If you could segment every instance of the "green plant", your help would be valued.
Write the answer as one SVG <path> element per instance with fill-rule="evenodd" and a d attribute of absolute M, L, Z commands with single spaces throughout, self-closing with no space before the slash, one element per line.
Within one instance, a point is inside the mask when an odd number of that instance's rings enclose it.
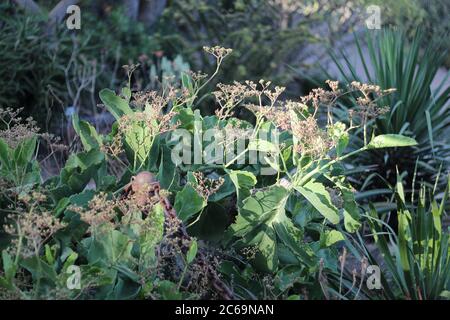
<path fill-rule="evenodd" d="M 34 159 L 37 145 L 37 137 L 35 136 L 21 142 L 19 145 L 14 148 L 9 147 L 3 139 L 0 139 L 0 177 L 5 180 L 11 183 L 18 188 L 26 188 L 41 182 L 40 173 L 40 169 L 36 160 Z"/>
<path fill-rule="evenodd" d="M 43 11 L 32 14 L 20 8 L 12 1 L 5 1 L 0 6 L 0 23 L 2 30 L 0 37 L 0 54 L 2 58 L 0 62 L 0 106 L 17 108 L 21 106 L 25 107 L 25 114 L 34 118 L 40 127 L 53 132 L 60 132 L 62 129 L 53 125 L 66 122 L 65 113 L 69 107 L 82 110 L 83 114 L 95 114 L 99 89 L 109 86 L 114 87 L 118 85 L 122 65 L 128 64 L 140 58 L 147 61 L 145 64 L 149 69 L 152 64 L 155 52 L 159 49 L 158 41 L 147 33 L 142 23 L 134 21 L 125 15 L 121 6 L 115 6 L 111 12 L 105 13 L 100 20 L 97 8 L 86 1 L 83 5 L 83 28 L 74 32 L 65 27 L 65 23 L 57 24 L 50 33 L 47 19 L 48 15 Z"/>
<path fill-rule="evenodd" d="M 397 215 L 399 223 L 398 231 L 395 231 L 381 219 L 373 207 L 368 212 L 366 218 L 373 236 L 375 246 L 379 252 L 374 252 L 363 238 L 359 237 L 354 246 L 350 244 L 349 246 L 357 257 L 366 256 L 370 264 L 381 266 L 381 279 L 382 289 L 364 292 L 369 298 L 396 299 L 433 300 L 447 298 L 450 287 L 450 271 L 449 230 L 445 230 L 442 221 L 445 215 L 445 208 L 450 195 L 450 177 L 447 177 L 447 186 L 444 192 L 442 199 L 438 199 L 438 191 L 421 184 L 418 199 L 414 202 L 414 194 L 410 200 L 406 199 L 401 179 L 400 175 L 396 186 L 395 195 L 397 206 Z"/>
<path fill-rule="evenodd" d="M 364 79 L 385 89 L 394 88 L 395 92 L 378 100 L 378 106 L 387 106 L 391 109 L 385 115 L 374 122 L 374 130 L 381 134 L 402 134 L 415 138 L 418 142 L 418 146 L 413 148 L 400 150 L 394 149 L 365 153 L 352 163 L 353 167 L 375 165 L 376 173 L 365 169 L 361 172 L 362 176 L 359 180 L 362 185 L 361 191 L 369 186 L 373 189 L 382 189 L 386 187 L 385 181 L 376 178 L 385 179 L 391 185 L 395 184 L 397 165 L 411 186 L 414 171 L 417 172 L 417 180 L 432 184 L 437 176 L 441 166 L 446 169 L 448 165 L 450 147 L 445 138 L 450 124 L 450 115 L 449 100 L 450 88 L 444 88 L 445 78 L 435 91 L 431 90 L 431 84 L 447 53 L 440 43 L 431 44 L 422 51 L 424 39 L 420 32 L 417 32 L 412 41 L 408 41 L 407 35 L 400 31 L 384 30 L 374 34 L 367 32 L 367 45 L 368 55 L 363 54 L 362 44 L 355 36 L 355 44 L 359 53 L 358 58 L 361 62 L 364 70 L 363 74 L 358 74 L 343 52 L 341 55 L 332 55 L 333 60 L 340 71 L 340 75 L 348 83 Z M 362 135 L 356 135 L 354 141 L 357 146 L 362 144 Z M 398 161 L 400 155 L 402 160 L 400 165 Z M 359 101 L 353 100 L 356 106 Z"/>
<path fill-rule="evenodd" d="M 299 101 L 284 101 L 279 98 L 285 88 L 271 86 L 269 81 L 219 84 L 213 94 L 221 107 L 215 115 L 203 116 L 197 108 L 207 87 L 231 50 L 219 47 L 204 48 L 216 61 L 216 71 L 209 77 L 182 73 L 180 87 L 167 87 L 160 91 L 132 92 L 128 84 L 119 94 L 107 88 L 99 93 L 106 108 L 116 119 L 109 134 L 98 133 L 92 124 L 73 116 L 73 126 L 84 148 L 82 152 L 72 154 L 59 174 L 16 198 L 7 210 L 6 228 L 8 252 L 4 253 L 3 274 L 0 283 L 9 293 L 27 297 L 56 297 L 112 299 L 153 298 L 279 298 L 307 296 L 314 298 L 328 297 L 324 279 L 326 274 L 338 274 L 336 244 L 345 240 L 344 231 L 354 233 L 359 230 L 361 214 L 350 185 L 345 179 L 342 161 L 368 150 L 416 145 L 415 139 L 396 134 L 388 134 L 369 137 L 359 149 L 348 151 L 349 135 L 356 127 L 335 121 L 331 111 L 340 100 L 351 94 L 366 97 L 354 117 L 360 119 L 362 131 L 369 130 L 371 119 L 378 114 L 377 100 L 391 93 L 378 87 L 359 84 L 343 91 L 335 81 L 328 81 L 330 90 L 316 89 Z M 79 266 L 82 276 L 82 286 L 74 292 L 64 286 L 70 263 Z M 244 107 L 254 114 L 253 123 L 235 117 L 238 107 Z M 124 172 L 117 178 L 109 174 L 113 162 L 119 162 Z M 328 116 L 323 123 L 319 117 L 322 108 Z M 230 151 L 235 144 L 239 149 Z"/>
<path fill-rule="evenodd" d="M 384 21 L 386 26 L 393 25 L 405 31 L 405 33 L 411 38 L 412 36 L 413 38 L 419 24 L 424 34 L 424 40 L 422 44 L 422 49 L 425 49 L 427 45 L 449 35 L 450 28 L 445 19 L 445 14 L 450 8 L 450 4 L 447 2 L 436 2 L 432 3 L 427 0 L 417 0 L 415 1 L 409 1 L 408 5 L 401 5 L 393 10 L 395 14 Z M 446 48 L 447 54 L 444 62 L 447 67 L 449 66 L 450 58 L 448 51 L 450 48 L 447 41 L 441 44 Z M 391 8 L 385 8 L 388 10 Z"/>

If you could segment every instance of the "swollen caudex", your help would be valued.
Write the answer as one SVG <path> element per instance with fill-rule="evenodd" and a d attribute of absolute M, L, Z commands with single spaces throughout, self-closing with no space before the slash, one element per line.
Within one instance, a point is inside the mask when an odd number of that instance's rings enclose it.
<path fill-rule="evenodd" d="M 143 190 L 150 191 L 148 190 L 157 183 L 157 181 L 155 177 L 152 173 L 147 171 L 143 171 L 132 177 L 130 182 L 131 190 L 134 192 L 140 192 L 145 191 Z"/>

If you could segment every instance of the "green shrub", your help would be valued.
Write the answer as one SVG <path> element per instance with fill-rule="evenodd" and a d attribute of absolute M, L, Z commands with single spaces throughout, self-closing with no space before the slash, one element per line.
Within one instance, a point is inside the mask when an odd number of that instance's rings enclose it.
<path fill-rule="evenodd" d="M 116 120 L 109 134 L 99 134 L 92 125 L 74 115 L 73 124 L 85 150 L 72 154 L 59 174 L 42 184 L 36 180 L 27 181 L 28 189 L 19 193 L 16 187 L 1 189 L 3 205 L 0 212 L 5 216 L 2 239 L 9 249 L 2 251 L 0 286 L 12 297 L 31 298 L 131 299 L 136 298 L 174 299 L 187 298 L 294 298 L 307 293 L 312 298 L 329 297 L 322 278 L 326 274 L 338 275 L 336 244 L 345 240 L 343 232 L 354 233 L 361 227 L 361 212 L 355 200 L 351 185 L 345 180 L 342 161 L 367 150 L 416 145 L 414 139 L 395 134 L 375 136 L 359 149 L 347 152 L 350 131 L 356 129 L 334 121 L 330 112 L 326 128 L 318 121 L 319 109 L 329 110 L 345 95 L 337 82 L 329 82 L 330 90 L 315 90 L 299 101 L 283 101 L 278 99 L 285 88 L 271 87 L 270 82 L 219 84 L 214 94 L 221 108 L 214 116 L 202 116 L 197 108 L 203 90 L 216 74 L 206 78 L 182 73 L 181 88 L 173 87 L 162 90 L 132 93 L 128 86 L 118 94 L 107 88 L 100 92 L 101 101 Z M 24 172 L 36 174 L 35 167 L 28 165 L 35 152 L 36 144 L 26 144 L 26 157 L 0 140 L 0 178 L 15 185 L 17 180 L 10 169 L 18 161 Z M 181 137 L 197 140 L 207 129 L 215 129 L 213 136 L 194 157 L 207 154 L 208 147 L 216 150 L 209 160 L 224 157 L 225 161 L 191 162 L 190 144 L 181 144 L 184 162 L 173 157 Z M 380 97 L 390 93 L 377 87 L 354 86 L 352 93 Z M 255 114 L 255 124 L 234 117 L 234 111 L 243 104 Z M 205 48 L 214 57 L 218 69 L 231 49 Z M 229 154 L 228 147 L 220 150 L 220 144 L 233 145 L 240 140 L 245 143 L 239 154 Z M 73 265 L 81 271 L 80 287 L 70 288 Z M 122 167 L 123 175 L 116 177 L 110 174 L 112 165 Z M 263 131 L 280 133 L 279 139 L 259 136 Z M 360 110 L 362 114 L 375 106 L 371 98 Z M 254 163 L 249 160 L 256 150 L 265 157 Z M 223 142 L 219 140 L 223 130 L 234 135 Z M 364 131 L 370 125 L 363 122 Z"/>

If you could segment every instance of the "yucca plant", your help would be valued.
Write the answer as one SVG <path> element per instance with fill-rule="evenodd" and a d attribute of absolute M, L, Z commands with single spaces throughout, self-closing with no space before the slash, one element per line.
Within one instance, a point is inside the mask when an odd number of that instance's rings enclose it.
<path fill-rule="evenodd" d="M 442 224 L 442 220 L 445 214 L 445 206 L 449 197 L 450 185 L 450 175 L 447 179 L 447 186 L 443 196 L 439 201 L 437 191 L 423 184 L 421 185 L 417 202 L 411 199 L 407 202 L 401 179 L 398 175 L 395 193 L 399 225 L 397 233 L 380 218 L 374 207 L 370 209 L 366 217 L 372 233 L 376 250 L 370 249 L 368 242 L 360 237 L 355 244 L 348 243 L 348 246 L 357 257 L 366 256 L 370 265 L 377 265 L 381 267 L 382 290 L 364 291 L 365 297 L 388 299 L 413 299 L 417 300 L 450 298 L 450 266 L 449 233 Z"/>
<path fill-rule="evenodd" d="M 401 31 L 385 29 L 374 33 L 370 32 L 366 33 L 367 47 L 367 54 L 362 43 L 355 35 L 355 43 L 358 53 L 358 57 L 363 67 L 363 72 L 358 73 L 351 62 L 343 51 L 338 54 L 332 53 L 331 56 L 339 71 L 342 78 L 349 83 L 353 81 L 366 82 L 378 85 L 383 89 L 396 88 L 395 93 L 384 97 L 377 102 L 381 106 L 387 106 L 391 109 L 385 116 L 376 120 L 374 128 L 377 134 L 384 134 L 393 133 L 406 135 L 415 138 L 419 143 L 417 147 L 406 149 L 377 150 L 354 159 L 351 163 L 357 167 L 375 165 L 376 171 L 364 170 L 360 180 L 363 189 L 370 186 L 372 190 L 378 188 L 386 188 L 386 181 L 390 185 L 395 185 L 397 165 L 402 172 L 407 173 L 404 178 L 411 186 L 413 173 L 417 165 L 417 181 L 423 181 L 431 186 L 441 168 L 449 168 L 450 145 L 446 136 L 446 131 L 450 125 L 450 110 L 449 105 L 450 87 L 444 88 L 448 74 L 433 92 L 431 89 L 431 84 L 444 60 L 447 53 L 440 43 L 435 42 L 423 48 L 424 38 L 419 30 L 410 42 L 407 36 Z M 362 144 L 362 134 L 356 136 L 353 140 L 356 145 Z M 377 175 L 382 179 L 374 179 Z M 440 181 L 441 185 L 446 182 Z"/>

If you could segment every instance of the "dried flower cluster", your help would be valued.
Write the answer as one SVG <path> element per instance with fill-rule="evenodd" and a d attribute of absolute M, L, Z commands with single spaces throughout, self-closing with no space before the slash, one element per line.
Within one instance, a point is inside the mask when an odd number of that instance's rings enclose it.
<path fill-rule="evenodd" d="M 177 124 L 171 124 L 171 120 L 176 113 L 173 111 L 164 112 L 164 108 L 168 106 L 172 100 L 176 100 L 178 91 L 172 88 L 171 88 L 165 93 L 160 95 L 157 91 L 138 92 L 134 94 L 132 103 L 137 109 L 143 111 L 137 111 L 130 115 L 124 115 L 119 122 L 119 130 L 126 133 L 133 124 L 139 123 L 148 129 L 148 134 L 152 136 L 172 130 L 176 128 Z"/>
<path fill-rule="evenodd" d="M 117 214 L 116 209 L 116 201 L 113 199 L 108 199 L 108 195 L 105 193 L 99 193 L 94 196 L 89 202 L 87 208 L 83 208 L 78 206 L 70 206 L 69 209 L 80 214 L 81 220 L 85 222 L 89 225 L 89 232 L 94 232 L 99 226 L 103 226 L 107 225 L 112 228 L 116 227 L 116 223 L 114 220 Z"/>
<path fill-rule="evenodd" d="M 381 98 L 388 94 L 395 92 L 395 89 L 391 89 L 383 90 L 377 85 L 362 84 L 359 82 L 354 81 L 349 86 L 354 90 L 359 92 L 363 95 L 357 98 L 357 102 L 359 109 L 356 113 L 361 117 L 362 123 L 366 123 L 370 120 L 379 116 L 389 111 L 389 107 L 379 107 L 376 101 Z"/>
<path fill-rule="evenodd" d="M 66 225 L 63 223 L 50 212 L 43 209 L 41 203 L 46 200 L 46 196 L 37 192 L 32 192 L 32 194 L 19 197 L 22 205 L 16 207 L 17 212 L 13 214 L 9 214 L 7 218 L 11 223 L 4 224 L 4 231 L 14 237 L 11 244 L 10 248 L 14 253 L 24 257 L 28 257 L 39 254 L 42 247 L 56 232 Z"/>
<path fill-rule="evenodd" d="M 217 60 L 221 61 L 232 52 L 232 49 L 220 47 L 221 46 L 216 46 L 212 47 L 204 46 L 203 49 L 206 52 L 210 54 L 216 58 Z"/>
<path fill-rule="evenodd" d="M 283 88 L 276 87 L 274 91 L 269 91 L 270 82 L 259 81 L 263 90 L 258 90 L 256 84 L 247 82 L 251 95 L 259 97 L 259 104 L 247 104 L 246 107 L 257 115 L 261 115 L 271 121 L 281 130 L 291 131 L 296 140 L 295 151 L 312 157 L 319 158 L 327 154 L 336 144 L 338 136 L 354 128 L 352 119 L 356 116 L 360 116 L 360 125 L 365 127 L 369 120 L 388 111 L 386 107 L 379 107 L 377 103 L 378 99 L 393 92 L 394 89 L 383 90 L 378 86 L 353 82 L 345 91 L 339 88 L 340 84 L 336 81 L 326 80 L 330 90 L 326 90 L 322 88 L 313 89 L 308 95 L 300 97 L 300 101 L 291 101 L 279 102 L 278 97 L 283 92 Z M 356 98 L 357 110 L 349 110 L 350 124 L 347 129 L 343 123 L 333 124 L 332 110 L 339 98 L 350 93 L 361 96 Z M 318 121 L 318 112 L 321 107 L 325 107 L 327 116 L 327 130 L 320 128 Z M 267 97 L 271 105 L 263 105 L 261 96 Z"/>
<path fill-rule="evenodd" d="M 220 83 L 216 86 L 218 90 L 213 92 L 217 102 L 219 104 L 220 108 L 216 110 L 216 114 L 220 119 L 224 119 L 230 116 L 233 109 L 237 106 L 246 98 L 252 96 L 252 92 L 248 91 L 247 86 L 238 82 L 233 82 L 235 83 L 229 85 Z"/>
<path fill-rule="evenodd" d="M 328 134 L 319 127 L 316 118 L 312 116 L 310 116 L 304 120 L 295 121 L 292 125 L 292 133 L 296 138 L 298 142 L 295 146 L 295 151 L 303 155 L 309 155 L 315 158 L 319 158 L 323 156 L 329 152 L 335 145 L 334 141 L 328 136 Z"/>
<path fill-rule="evenodd" d="M 190 70 L 187 72 L 190 77 L 193 81 L 195 83 L 196 83 L 205 79 L 208 77 L 208 74 L 204 73 L 200 71 L 195 72 L 195 71 Z"/>
<path fill-rule="evenodd" d="M 55 152 L 60 152 L 67 151 L 69 147 L 61 141 L 61 137 L 55 136 L 54 134 L 48 133 L 43 133 L 39 135 L 42 140 L 46 143 L 50 150 L 49 155 L 46 156 L 48 157 Z"/>
<path fill-rule="evenodd" d="M 104 143 L 101 147 L 102 151 L 117 159 L 123 151 L 124 138 L 128 135 L 132 135 L 136 137 L 136 141 L 140 144 L 150 147 L 153 140 L 157 135 L 176 129 L 179 123 L 173 123 L 173 117 L 177 114 L 173 110 L 165 111 L 175 101 L 183 99 L 184 95 L 180 96 L 178 95 L 180 91 L 170 87 L 167 91 L 162 94 L 155 91 L 138 92 L 133 94 L 132 104 L 135 108 L 134 113 L 123 115 L 118 122 L 118 133 L 113 136 L 112 140 L 108 143 Z M 141 132 L 136 133 L 137 130 Z"/>
<path fill-rule="evenodd" d="M 231 85 L 221 84 L 217 85 L 218 90 L 213 93 L 220 108 L 216 111 L 216 115 L 221 119 L 228 118 L 233 110 L 238 106 L 247 100 L 254 100 L 259 103 L 253 103 L 249 102 L 245 104 L 245 107 L 255 113 L 259 113 L 268 112 L 276 103 L 280 95 L 284 92 L 285 88 L 277 86 L 272 90 L 270 89 L 271 81 L 266 81 L 261 79 L 258 83 L 251 81 L 246 81 L 243 83 L 235 82 Z M 266 100 L 270 102 L 269 106 L 263 106 L 264 100 Z"/>
<path fill-rule="evenodd" d="M 241 252 L 241 254 L 249 260 L 251 260 L 255 258 L 257 253 L 259 251 L 257 246 L 251 246 L 247 247 L 244 247 Z"/>
<path fill-rule="evenodd" d="M 14 110 L 11 108 L 5 108 L 7 109 L 0 108 L 0 138 L 4 140 L 11 148 L 15 148 L 23 141 L 37 135 L 39 129 L 36 125 L 36 123 L 31 117 L 23 119 L 18 115 L 22 112 L 23 108 L 21 108 Z"/>
<path fill-rule="evenodd" d="M 203 172 L 194 172 L 193 174 L 195 177 L 197 181 L 197 185 L 195 187 L 196 191 L 206 200 L 213 194 L 217 192 L 224 182 L 224 178 L 222 177 L 217 178 L 219 179 L 213 179 L 206 177 L 205 176 Z"/>
<path fill-rule="evenodd" d="M 228 121 L 224 128 L 223 129 L 225 136 L 225 142 L 224 140 L 225 145 L 232 145 L 237 140 L 250 138 L 252 131 L 247 127 L 240 121 L 237 118 L 236 121 Z"/>
<path fill-rule="evenodd" d="M 154 137 L 158 134 L 173 130 L 178 126 L 175 124 L 171 124 L 171 120 L 175 113 L 171 111 L 165 114 L 157 113 L 153 110 L 148 110 L 140 112 L 135 112 L 129 115 L 125 115 L 120 119 L 119 124 L 119 131 L 124 134 L 128 134 L 134 130 L 133 126 L 137 125 L 146 130 L 145 136 Z"/>
<path fill-rule="evenodd" d="M 133 213 L 140 212 L 146 215 L 150 213 L 154 205 L 158 202 L 158 198 L 154 193 L 150 192 L 150 185 L 147 189 L 141 189 L 136 192 L 134 192 L 123 198 L 112 198 L 107 194 L 102 192 L 95 195 L 89 202 L 87 208 L 83 208 L 78 206 L 71 206 L 69 209 L 80 214 L 80 218 L 89 225 L 89 232 L 92 232 L 100 226 L 105 227 L 110 230 L 118 227 L 126 221 L 126 223 L 133 223 L 133 220 L 129 218 Z M 122 216 L 122 220 L 119 220 L 119 216 Z"/>

